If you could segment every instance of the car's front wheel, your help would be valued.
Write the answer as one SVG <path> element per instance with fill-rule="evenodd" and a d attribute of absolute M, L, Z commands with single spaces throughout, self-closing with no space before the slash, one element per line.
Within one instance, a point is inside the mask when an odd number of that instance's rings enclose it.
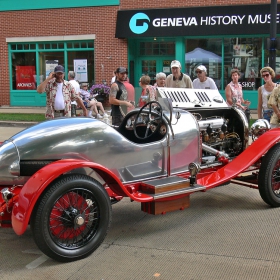
<path fill-rule="evenodd" d="M 263 200 L 268 204 L 273 207 L 280 207 L 280 144 L 277 144 L 269 150 L 263 158 L 261 164 L 258 181 L 259 192 Z"/>
<path fill-rule="evenodd" d="M 97 181 L 89 176 L 78 174 L 68 174 L 63 176 L 54 182 L 41 197 L 38 201 L 31 217 L 30 223 L 35 242 L 41 251 L 48 256 L 56 260 L 65 262 L 81 259 L 89 255 L 98 248 L 103 241 L 107 233 L 111 220 L 111 205 L 109 197 L 102 185 Z"/>

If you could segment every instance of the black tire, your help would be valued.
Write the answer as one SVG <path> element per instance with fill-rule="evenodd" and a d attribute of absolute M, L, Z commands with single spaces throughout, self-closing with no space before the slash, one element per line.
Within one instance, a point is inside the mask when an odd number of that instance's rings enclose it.
<path fill-rule="evenodd" d="M 49 257 L 61 262 L 75 261 L 86 257 L 98 248 L 103 241 L 107 233 L 111 222 L 112 212 L 111 203 L 108 194 L 100 183 L 91 177 L 79 174 L 66 174 L 57 180 L 42 194 L 35 207 L 31 217 L 30 224 L 33 234 L 35 242 L 41 251 Z"/>
<path fill-rule="evenodd" d="M 258 182 L 259 192 L 263 200 L 268 204 L 273 207 L 280 207 L 280 143 L 272 147 L 265 155 L 262 160 L 260 169 L 259 173 Z"/>

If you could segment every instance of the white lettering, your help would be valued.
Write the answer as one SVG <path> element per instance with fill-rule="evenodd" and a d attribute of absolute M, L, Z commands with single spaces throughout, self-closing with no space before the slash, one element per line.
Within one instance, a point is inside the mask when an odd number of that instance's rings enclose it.
<path fill-rule="evenodd" d="M 182 26 L 182 18 L 177 18 L 176 21 L 176 26 Z"/>
<path fill-rule="evenodd" d="M 18 82 L 17 87 L 32 87 L 32 83 L 19 83 Z"/>
<path fill-rule="evenodd" d="M 231 23 L 231 20 L 229 16 L 225 16 L 223 19 L 223 24 L 227 25 Z M 227 18 L 227 22 L 225 21 Z"/>
<path fill-rule="evenodd" d="M 190 19 L 189 26 L 192 25 L 198 25 L 197 21 L 195 17 L 193 17 Z"/>
<path fill-rule="evenodd" d="M 245 17 L 245 15 L 243 15 L 243 17 L 238 16 L 238 17 L 240 21 L 240 23 L 241 25 Z"/>
<path fill-rule="evenodd" d="M 257 14 L 253 20 L 253 17 L 250 15 L 249 14 L 248 20 L 248 24 L 249 24 L 253 23 L 251 24 L 258 23 L 258 16 Z"/>
<path fill-rule="evenodd" d="M 158 19 L 154 19 L 153 22 L 153 26 L 156 27 L 160 27 L 160 19 L 156 18 Z"/>
<path fill-rule="evenodd" d="M 153 26 L 156 27 L 164 27 L 175 26 L 177 27 L 194 25 L 198 25 L 197 21 L 195 17 L 191 17 L 187 18 L 157 18 L 153 20 Z"/>
<path fill-rule="evenodd" d="M 243 82 L 241 83 L 242 87 L 250 88 L 250 87 L 254 88 L 255 84 L 255 82 Z"/>
<path fill-rule="evenodd" d="M 231 24 L 234 25 L 241 24 L 245 17 L 245 15 L 241 16 L 233 15 L 231 16 L 221 16 L 203 17 L 200 18 L 200 24 L 203 25 L 222 25 L 220 24 L 227 25 Z"/>

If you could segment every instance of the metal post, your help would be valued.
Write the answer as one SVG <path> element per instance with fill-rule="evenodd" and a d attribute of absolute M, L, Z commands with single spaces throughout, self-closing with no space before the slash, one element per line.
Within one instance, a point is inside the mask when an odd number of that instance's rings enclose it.
<path fill-rule="evenodd" d="M 277 9 L 277 0 L 271 0 L 270 12 L 271 14 L 270 32 L 269 49 L 269 64 L 271 68 L 275 70 L 276 68 L 276 58 L 277 40 L 276 36 L 277 32 L 277 25 L 276 21 Z"/>

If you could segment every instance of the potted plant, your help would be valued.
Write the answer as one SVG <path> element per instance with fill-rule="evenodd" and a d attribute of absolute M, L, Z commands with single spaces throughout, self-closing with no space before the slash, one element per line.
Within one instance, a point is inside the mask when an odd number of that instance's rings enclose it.
<path fill-rule="evenodd" d="M 102 84 L 94 84 L 90 89 L 91 96 L 92 96 L 98 100 L 99 102 L 103 102 L 107 100 L 109 96 L 110 91 L 110 87 L 106 85 Z"/>

